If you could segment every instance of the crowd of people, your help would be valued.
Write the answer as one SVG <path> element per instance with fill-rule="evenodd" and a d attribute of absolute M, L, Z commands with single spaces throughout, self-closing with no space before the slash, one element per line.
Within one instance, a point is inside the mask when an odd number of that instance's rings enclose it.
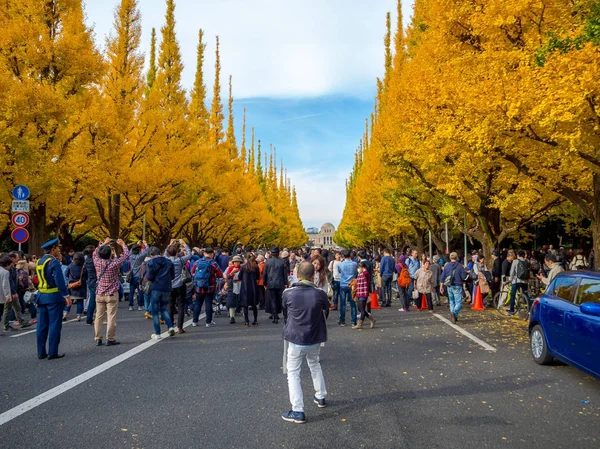
<path fill-rule="evenodd" d="M 444 301 L 450 309 L 450 319 L 456 323 L 463 303 L 473 300 L 476 287 L 481 293 L 487 306 L 497 292 L 510 287 L 510 313 L 514 313 L 514 298 L 518 290 L 528 299 L 532 289 L 536 292 L 559 272 L 566 269 L 594 269 L 595 258 L 593 253 L 543 247 L 541 251 L 493 250 L 490 262 L 486 260 L 482 251 L 474 251 L 466 258 L 459 252 L 429 255 L 410 248 L 377 252 L 299 248 L 248 248 L 238 243 L 234 250 L 190 247 L 182 240 L 172 240 L 164 251 L 141 240 L 128 248 L 124 241 L 107 239 L 99 245 L 86 247 L 83 252 L 64 252 L 56 239 L 44 245 L 45 256 L 40 259 L 14 251 L 0 257 L 0 282 L 3 292 L 1 302 L 3 331 L 35 324 L 44 292 L 56 296 L 55 301 L 62 306 L 51 309 L 54 317 L 59 312 L 62 321 L 67 321 L 75 304 L 75 319 L 94 326 L 94 344 L 116 345 L 116 319 L 118 302 L 128 299 L 129 311 L 141 311 L 153 325 L 152 339 L 161 339 L 161 325 L 166 325 L 168 334 L 185 333 L 183 324 L 186 316 L 192 316 L 192 326 L 198 327 L 203 307 L 206 328 L 215 327 L 214 314 L 226 311 L 231 325 L 240 317 L 246 327 L 259 326 L 259 311 L 264 310 L 275 325 L 281 320 L 283 291 L 297 281 L 297 269 L 301 261 L 310 261 L 314 268 L 314 285 L 329 296 L 332 311 L 337 313 L 337 324 L 345 327 L 348 307 L 352 329 L 362 329 L 366 320 L 374 328 L 376 320 L 371 313 L 371 300 L 376 297 L 382 307 L 391 307 L 393 300 L 397 301 L 401 312 L 424 308 L 431 312 Z M 52 269 L 61 273 L 61 282 L 51 280 Z M 45 292 L 43 283 L 50 280 L 53 285 Z M 40 349 L 38 356 L 45 356 L 45 349 Z M 106 336 L 102 331 L 106 323 Z"/>

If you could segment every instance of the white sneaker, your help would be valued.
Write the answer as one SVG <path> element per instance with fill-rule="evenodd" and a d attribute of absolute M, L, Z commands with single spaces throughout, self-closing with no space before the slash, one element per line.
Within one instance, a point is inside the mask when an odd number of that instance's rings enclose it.
<path fill-rule="evenodd" d="M 172 328 L 169 328 L 168 332 L 171 337 L 175 335 L 175 331 L 176 332 L 174 327 L 170 327 Z"/>
<path fill-rule="evenodd" d="M 135 310 L 134 309 L 134 308 L 130 306 L 128 310 L 131 311 Z"/>
<path fill-rule="evenodd" d="M 198 323 L 192 322 L 192 327 L 198 327 Z"/>
<path fill-rule="evenodd" d="M 163 338 L 158 334 L 152 334 L 151 337 L 151 339 L 157 340 L 161 340 Z"/>
<path fill-rule="evenodd" d="M 138 306 L 137 310 L 139 311 L 143 311 L 144 310 L 143 307 L 139 306 Z"/>
<path fill-rule="evenodd" d="M 208 323 L 205 325 L 207 328 L 216 326 L 216 324 L 213 320 L 212 322 Z"/>

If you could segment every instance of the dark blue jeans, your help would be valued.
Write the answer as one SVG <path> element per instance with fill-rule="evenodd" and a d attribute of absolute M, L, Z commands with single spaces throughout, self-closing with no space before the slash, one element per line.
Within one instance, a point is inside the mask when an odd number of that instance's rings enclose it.
<path fill-rule="evenodd" d="M 417 307 L 420 307 L 420 304 L 418 302 L 418 300 L 414 300 L 412 297 L 412 296 L 414 289 L 414 281 L 411 277 L 411 281 L 407 289 L 408 304 L 410 305 L 411 302 L 414 302 Z"/>
<path fill-rule="evenodd" d="M 528 293 L 528 283 L 519 283 L 517 284 L 512 284 L 512 287 L 510 295 L 510 312 L 514 314 L 515 308 L 515 303 L 517 290 L 520 290 L 522 294 L 526 300 L 529 308 L 530 304 L 530 301 Z"/>
<path fill-rule="evenodd" d="M 139 307 L 143 307 L 143 298 L 139 291 L 139 277 L 132 276 L 132 279 L 130 284 L 129 295 L 129 306 L 132 307 L 134 306 L 134 300 L 137 295 L 137 303 Z"/>
<path fill-rule="evenodd" d="M 392 301 L 392 289 L 393 275 L 382 275 L 382 285 L 381 290 L 382 294 L 381 305 L 391 305 Z"/>
<path fill-rule="evenodd" d="M 340 297 L 340 281 L 334 281 L 336 280 L 332 281 L 333 299 L 333 305 L 337 307 L 339 303 Z"/>
<path fill-rule="evenodd" d="M 173 323 L 171 318 L 167 311 L 167 307 L 171 292 L 153 291 L 151 293 L 151 299 L 152 317 L 155 334 L 160 335 L 160 322 L 159 313 L 164 320 L 166 324 L 168 329 L 173 328 Z"/>
<path fill-rule="evenodd" d="M 94 283 L 92 284 L 88 284 L 88 296 L 89 300 L 86 319 L 86 323 L 93 326 L 94 320 L 94 315 L 96 307 L 96 284 Z"/>
<path fill-rule="evenodd" d="M 213 318 L 213 309 L 212 305 L 214 293 L 200 293 L 196 292 L 196 299 L 194 304 L 193 315 L 193 323 L 198 323 L 202 308 L 203 303 L 205 306 L 206 320 L 206 324 L 211 323 Z"/>
<path fill-rule="evenodd" d="M 351 320 L 352 324 L 356 324 L 357 318 L 357 309 L 355 301 L 353 300 L 350 287 L 341 287 L 340 303 L 339 307 L 340 315 L 339 323 L 345 324 L 346 310 L 346 306 L 347 300 L 350 304 L 351 312 Z"/>

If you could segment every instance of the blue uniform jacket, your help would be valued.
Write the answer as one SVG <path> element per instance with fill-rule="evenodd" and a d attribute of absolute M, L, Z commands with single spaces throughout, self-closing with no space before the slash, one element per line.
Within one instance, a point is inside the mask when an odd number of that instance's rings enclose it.
<path fill-rule="evenodd" d="M 38 265 L 42 265 L 49 257 L 53 260 L 47 264 L 45 268 L 44 275 L 48 283 L 48 288 L 58 288 L 60 292 L 49 294 L 39 292 L 36 299 L 37 304 L 46 305 L 44 304 L 60 303 L 64 302 L 64 298 L 70 295 L 62 272 L 61 263 L 56 260 L 53 256 L 47 254 L 38 260 Z"/>

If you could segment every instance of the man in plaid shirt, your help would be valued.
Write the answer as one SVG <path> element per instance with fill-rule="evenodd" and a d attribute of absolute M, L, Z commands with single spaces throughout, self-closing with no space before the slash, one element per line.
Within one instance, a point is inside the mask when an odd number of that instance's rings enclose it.
<path fill-rule="evenodd" d="M 129 257 L 129 251 L 125 243 L 120 239 L 115 242 L 122 247 L 122 254 L 118 258 L 114 248 L 110 245 L 111 239 L 107 238 L 93 253 L 93 259 L 97 277 L 96 302 L 96 316 L 94 324 L 95 336 L 95 342 L 97 346 L 102 345 L 102 336 L 104 316 L 106 312 L 107 318 L 107 347 L 120 344 L 115 338 L 116 328 L 116 316 L 118 308 L 118 294 L 120 286 L 119 277 L 120 269 L 123 264 Z"/>

